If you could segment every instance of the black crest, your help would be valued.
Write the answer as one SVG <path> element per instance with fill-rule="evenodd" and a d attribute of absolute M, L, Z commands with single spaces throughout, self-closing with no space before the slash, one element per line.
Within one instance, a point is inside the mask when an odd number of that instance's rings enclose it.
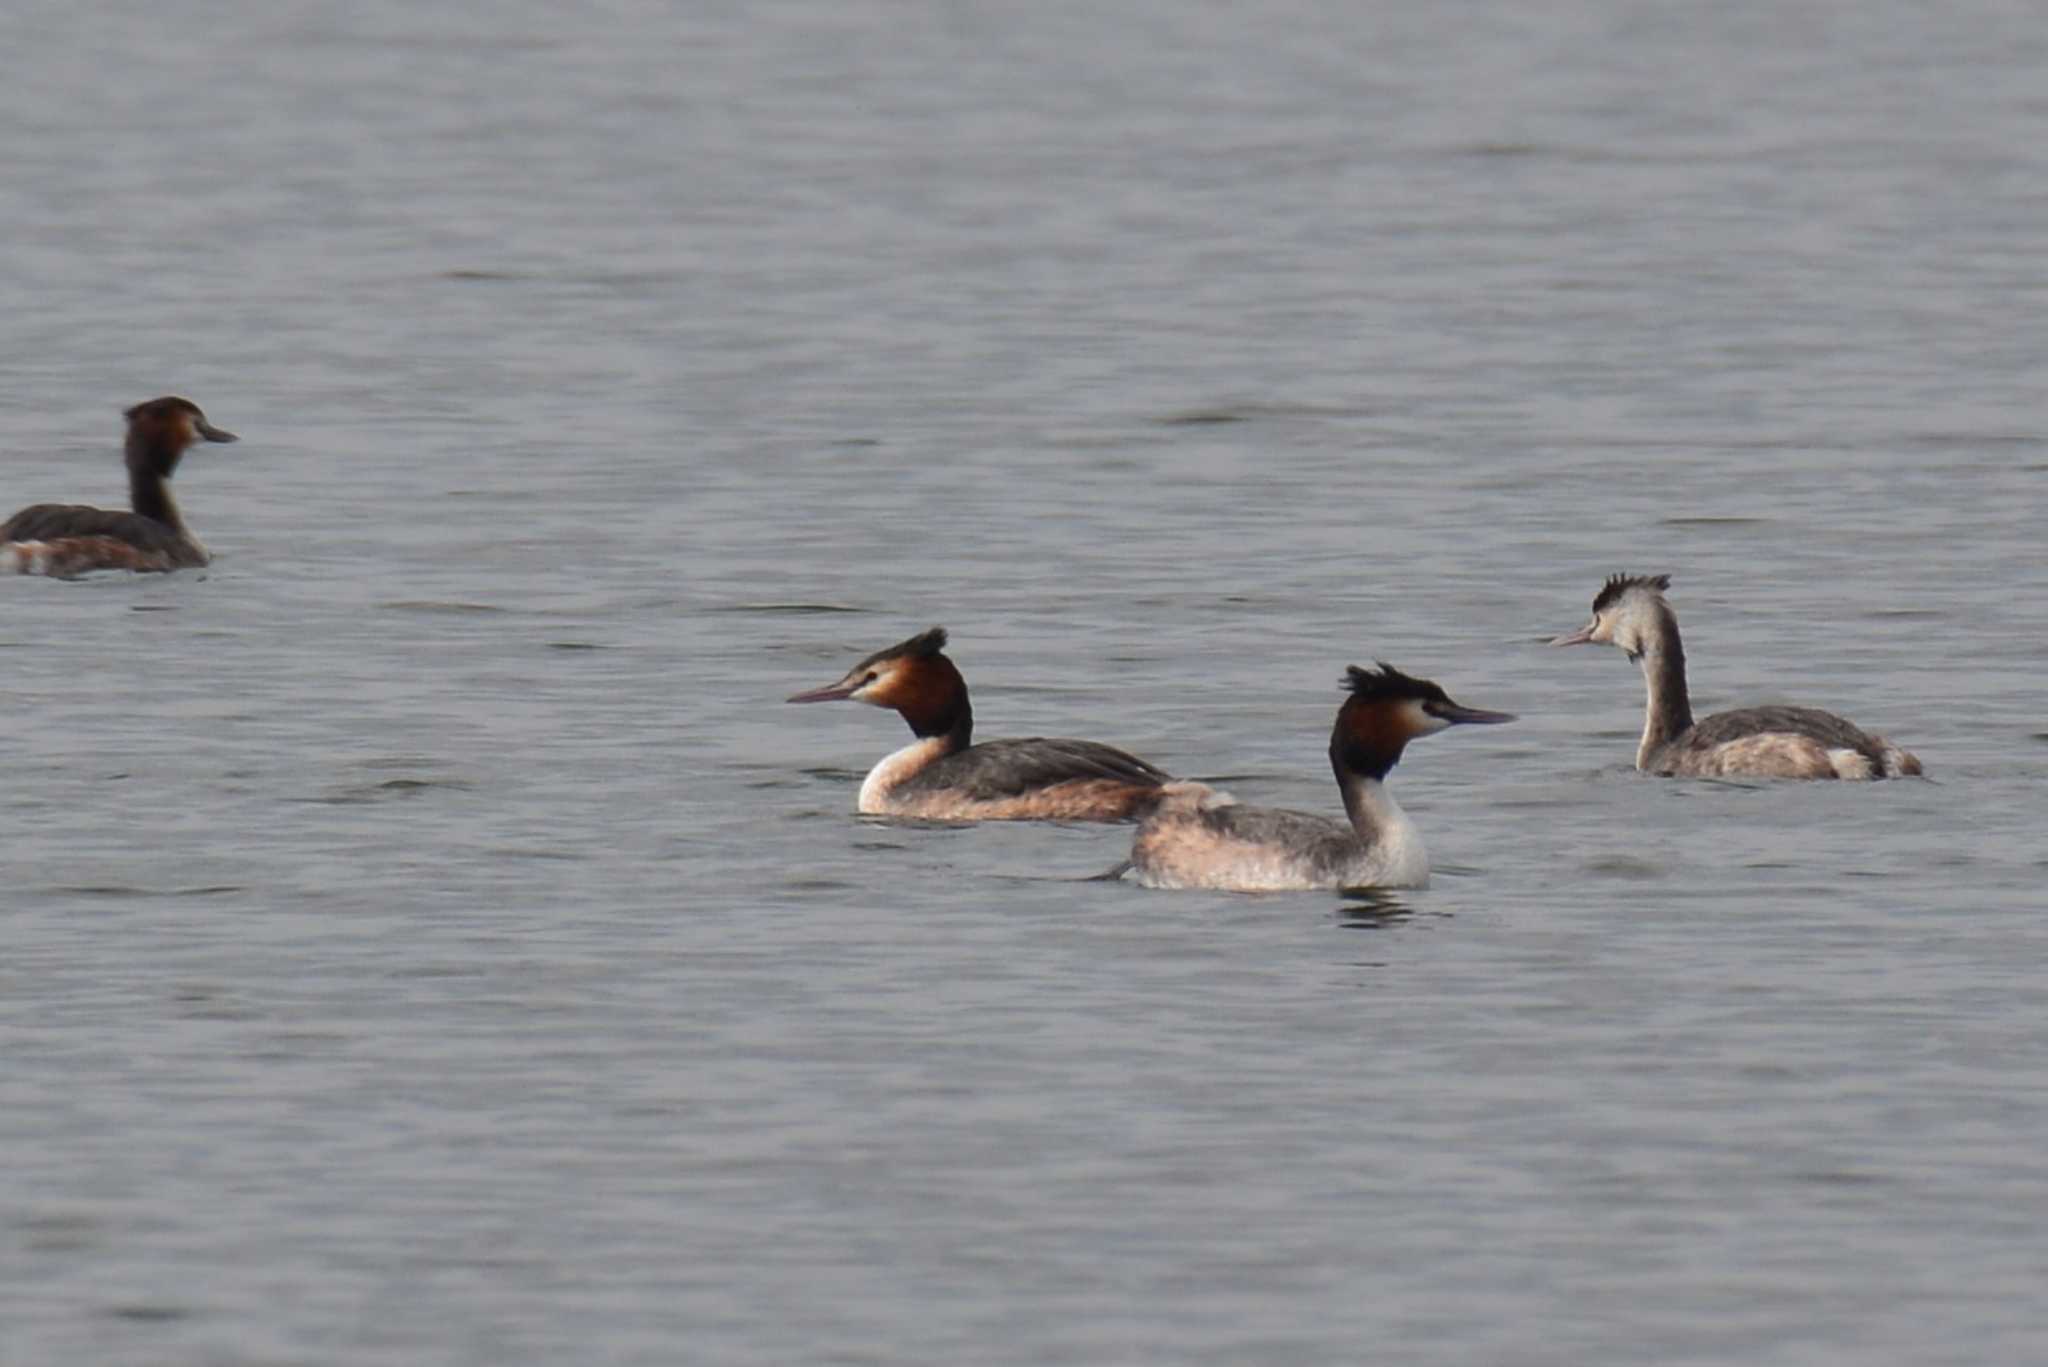
<path fill-rule="evenodd" d="M 1671 581 L 1668 574 L 1637 576 L 1616 574 L 1609 577 L 1595 598 L 1592 609 L 1596 614 L 1615 603 L 1619 598 L 1632 589 L 1646 589 L 1660 594 L 1669 589 Z"/>
<path fill-rule="evenodd" d="M 123 411 L 124 418 L 131 422 L 144 417 L 156 418 L 182 414 L 203 421 L 204 415 L 198 407 L 189 400 L 176 396 L 167 396 L 135 405 Z"/>
<path fill-rule="evenodd" d="M 874 653 L 861 662 L 856 669 L 899 658 L 932 658 L 940 655 L 948 641 L 948 633 L 943 626 L 934 626 L 926 631 L 897 644 Z"/>
<path fill-rule="evenodd" d="M 1346 676 L 1339 684 L 1355 698 L 1366 701 L 1396 701 L 1401 700 L 1448 701 L 1448 696 L 1441 687 L 1430 681 L 1408 676 L 1385 662 L 1376 662 L 1377 672 L 1354 666 L 1347 667 Z"/>

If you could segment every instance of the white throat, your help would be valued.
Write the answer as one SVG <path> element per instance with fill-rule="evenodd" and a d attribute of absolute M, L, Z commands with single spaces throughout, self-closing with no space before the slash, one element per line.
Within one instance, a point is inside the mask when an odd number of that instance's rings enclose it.
<path fill-rule="evenodd" d="M 1429 860 L 1419 829 L 1395 800 L 1382 781 L 1355 775 L 1348 785 L 1347 810 L 1353 814 L 1353 825 L 1367 845 L 1366 860 L 1371 885 L 1393 887 L 1423 887 L 1428 882 Z"/>
<path fill-rule="evenodd" d="M 892 790 L 946 753 L 946 737 L 923 737 L 886 756 L 871 769 L 861 787 L 857 803 L 857 811 L 864 814 L 886 814 L 892 810 L 891 796 Z"/>
<path fill-rule="evenodd" d="M 183 540 L 187 542 L 202 561 L 210 561 L 210 551 L 192 530 L 182 515 L 182 510 L 175 501 L 167 488 L 165 492 L 166 505 L 172 518 L 172 524 L 178 531 Z"/>

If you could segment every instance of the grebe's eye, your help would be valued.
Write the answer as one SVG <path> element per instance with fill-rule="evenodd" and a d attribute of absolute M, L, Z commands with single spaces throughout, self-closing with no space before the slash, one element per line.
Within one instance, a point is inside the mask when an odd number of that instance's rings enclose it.
<path fill-rule="evenodd" d="M 878 677 L 878 673 L 874 671 L 869 671 L 866 675 L 862 682 L 862 687 L 874 683 Z"/>

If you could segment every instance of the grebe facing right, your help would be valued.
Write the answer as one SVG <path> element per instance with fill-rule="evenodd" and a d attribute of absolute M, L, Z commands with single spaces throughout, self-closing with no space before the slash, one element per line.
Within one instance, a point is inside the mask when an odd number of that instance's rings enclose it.
<path fill-rule="evenodd" d="M 1350 666 L 1344 685 L 1351 693 L 1338 712 L 1328 751 L 1343 798 L 1349 824 L 1311 813 L 1239 805 L 1196 784 L 1177 784 L 1135 834 L 1129 865 L 1141 885 L 1152 888 L 1257 891 L 1421 887 L 1427 884 L 1430 863 L 1418 831 L 1383 785 L 1409 741 L 1460 724 L 1500 724 L 1516 719 L 1510 714 L 1460 706 L 1433 682 L 1411 677 L 1382 662 L 1376 672 Z"/>
<path fill-rule="evenodd" d="M 211 560 L 206 548 L 188 530 L 167 485 L 186 450 L 198 442 L 235 442 L 236 435 L 210 425 L 199 408 L 188 400 L 171 395 L 126 409 L 127 431 L 125 455 L 130 481 L 132 511 L 122 512 L 81 505 L 38 504 L 22 509 L 0 526 L 0 571 L 66 577 L 103 569 L 161 572 L 206 566 Z"/>
<path fill-rule="evenodd" d="M 1870 779 L 1921 775 L 1919 758 L 1833 714 L 1805 707 L 1767 706 L 1722 712 L 1695 723 L 1690 709 L 1684 654 L 1675 614 L 1663 595 L 1670 585 L 1669 576 L 1610 576 L 1594 600 L 1592 621 L 1580 630 L 1552 640 L 1551 645 L 1612 644 L 1642 665 L 1647 687 L 1646 721 L 1636 760 L 1637 770 L 1662 776 L 1747 776 L 1804 779 Z"/>
<path fill-rule="evenodd" d="M 1119 749 L 1092 741 L 1042 738 L 994 740 L 971 745 L 973 720 L 964 678 L 943 651 L 948 639 L 944 628 L 936 627 L 861 660 L 837 683 L 788 698 L 793 704 L 852 699 L 899 712 L 917 739 L 877 763 L 862 784 L 856 809 L 861 813 L 941 820 L 1050 820 L 1123 821 L 1149 810 L 1173 781 L 1165 772 Z"/>

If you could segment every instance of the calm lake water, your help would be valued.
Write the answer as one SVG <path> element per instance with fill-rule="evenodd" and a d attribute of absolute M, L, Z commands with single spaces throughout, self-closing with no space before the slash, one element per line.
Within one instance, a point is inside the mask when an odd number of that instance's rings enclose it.
<path fill-rule="evenodd" d="M 120 498 L 119 408 L 177 391 L 244 440 L 194 453 L 177 489 L 218 563 L 201 575 L 0 583 L 8 768 L 0 860 L 0 1363 L 265 1367 L 429 1363 L 1978 1364 L 2048 1357 L 2048 1004 L 2043 701 L 2048 18 L 2029 6 L 927 5 L 873 1 L 456 8 L 172 3 L 27 7 L 2 23 L 0 502 Z M 1523 721 L 1418 744 L 1394 780 L 1434 852 L 1435 886 L 1390 897 L 1172 895 L 1089 881 L 1128 848 L 1118 827 L 891 827 L 850 815 L 860 774 L 905 735 L 892 715 L 780 702 L 934 622 L 950 626 L 985 735 L 1087 735 L 1270 804 L 1337 810 L 1323 750 L 1342 666 L 1380 657 Z M 1702 710 L 1778 699 L 1828 706 L 1918 751 L 1929 782 L 1814 786 L 1652 781 L 1631 772 L 1642 683 L 1618 653 L 1549 651 L 1611 570 L 1671 572 Z"/>

